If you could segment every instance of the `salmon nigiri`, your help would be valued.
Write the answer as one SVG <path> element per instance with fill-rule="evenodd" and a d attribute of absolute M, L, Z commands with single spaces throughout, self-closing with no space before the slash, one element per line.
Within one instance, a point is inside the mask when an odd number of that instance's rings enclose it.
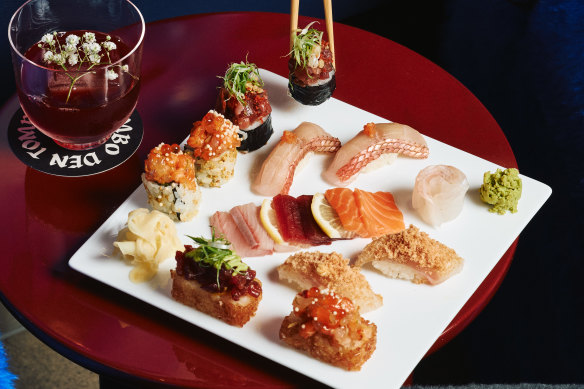
<path fill-rule="evenodd" d="M 347 188 L 334 188 L 326 191 L 325 196 L 330 205 L 335 209 L 343 226 L 346 230 L 355 232 L 361 237 L 377 237 L 385 234 L 398 232 L 403 230 L 405 226 L 403 219 L 403 215 L 396 205 L 392 194 L 388 192 L 377 192 L 373 193 L 357 189 L 353 191 Z"/>
<path fill-rule="evenodd" d="M 359 172 L 374 161 L 387 154 L 402 154 L 409 157 L 418 158 L 427 158 L 430 153 L 423 137 L 418 131 L 406 125 L 395 123 L 368 123 L 355 137 L 346 143 L 336 152 L 335 157 L 331 164 L 323 174 L 323 178 L 332 185 L 339 186 L 345 186 L 355 179 Z"/>
<path fill-rule="evenodd" d="M 297 165 L 310 152 L 327 152 L 332 153 L 337 151 L 341 145 L 339 139 L 330 135 L 321 127 L 313 123 L 307 122 L 303 122 L 294 131 L 285 131 L 279 142 L 264 161 L 261 168 L 252 185 L 251 188 L 255 193 L 266 196 L 274 196 L 278 194 L 287 194 L 292 184 Z"/>

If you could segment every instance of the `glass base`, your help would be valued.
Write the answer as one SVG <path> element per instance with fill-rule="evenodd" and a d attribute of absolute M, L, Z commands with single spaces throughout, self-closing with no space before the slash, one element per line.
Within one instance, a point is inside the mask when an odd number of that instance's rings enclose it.
<path fill-rule="evenodd" d="M 103 144 L 111 137 L 111 134 L 104 138 L 97 141 L 92 142 L 88 143 L 67 143 L 63 142 L 53 139 L 54 142 L 60 146 L 66 149 L 79 151 L 80 150 L 86 150 L 95 148 L 102 145 Z"/>

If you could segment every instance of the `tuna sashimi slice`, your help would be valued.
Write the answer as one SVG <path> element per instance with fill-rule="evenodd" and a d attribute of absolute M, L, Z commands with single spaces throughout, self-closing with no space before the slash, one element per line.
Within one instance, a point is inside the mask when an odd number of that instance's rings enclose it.
<path fill-rule="evenodd" d="M 354 194 L 357 205 L 363 222 L 367 230 L 369 237 L 376 237 L 390 233 L 396 233 L 404 230 L 405 226 L 402 213 L 397 207 L 393 195 L 388 192 L 377 192 L 373 193 L 364 191 L 359 189 L 355 189 Z"/>
<path fill-rule="evenodd" d="M 271 254 L 271 250 L 253 249 L 241 232 L 238 227 L 237 224 L 230 213 L 217 211 L 210 219 L 211 228 L 214 228 L 216 234 L 220 234 L 230 241 L 232 249 L 235 253 L 242 257 L 248 257 L 261 256 Z"/>
<path fill-rule="evenodd" d="M 332 239 L 325 234 L 313 217 L 311 207 L 313 195 L 302 195 L 296 199 L 301 215 L 302 226 L 305 238 L 314 246 L 319 245 L 331 245 Z"/>
<path fill-rule="evenodd" d="M 325 191 L 325 198 L 337 213 L 341 222 L 341 223 L 346 230 L 355 232 L 362 237 L 368 237 L 368 232 L 366 227 L 361 218 L 357 204 L 352 190 L 347 188 L 335 188 Z"/>
<path fill-rule="evenodd" d="M 275 210 L 279 229 L 283 239 L 288 243 L 295 245 L 313 245 L 311 246 L 330 244 L 332 241 L 320 228 L 314 219 L 311 209 L 312 195 L 304 195 L 297 198 L 287 195 L 278 195 L 273 198 L 273 209 Z"/>
<path fill-rule="evenodd" d="M 283 239 L 286 242 L 294 244 L 306 244 L 308 243 L 304 235 L 301 218 L 301 213 L 295 198 L 291 196 L 279 194 L 273 198 L 273 202 L 272 205 L 275 211 L 278 222 L 278 226 Z"/>

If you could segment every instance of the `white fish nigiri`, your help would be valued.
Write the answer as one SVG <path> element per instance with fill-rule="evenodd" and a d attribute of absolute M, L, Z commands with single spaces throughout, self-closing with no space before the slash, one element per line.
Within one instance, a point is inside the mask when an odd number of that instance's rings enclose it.
<path fill-rule="evenodd" d="M 443 223 L 454 219 L 459 215 L 462 210 L 465 195 L 469 187 L 467 179 L 464 173 L 455 167 L 446 165 L 431 165 L 421 170 L 418 174 L 416 178 L 412 196 L 412 206 L 426 223 L 436 227 Z"/>
<path fill-rule="evenodd" d="M 264 161 L 259 172 L 251 186 L 252 191 L 260 195 L 267 196 L 274 196 L 278 194 L 287 194 L 292 184 L 296 168 L 302 159 L 311 152 L 321 152 L 334 153 L 341 147 L 341 143 L 338 138 L 334 137 L 326 132 L 323 128 L 313 123 L 307 122 L 302 122 L 297 128 L 292 131 L 284 131 L 282 137 L 279 142 Z"/>
<path fill-rule="evenodd" d="M 322 177 L 330 184 L 337 187 L 346 186 L 356 178 L 359 173 L 363 171 L 366 166 L 370 165 L 384 155 L 391 154 L 400 154 L 414 158 L 427 158 L 430 153 L 424 138 L 418 131 L 409 126 L 397 123 L 367 123 L 357 135 L 346 143 L 336 152 L 335 157 L 329 167 L 323 172 Z"/>

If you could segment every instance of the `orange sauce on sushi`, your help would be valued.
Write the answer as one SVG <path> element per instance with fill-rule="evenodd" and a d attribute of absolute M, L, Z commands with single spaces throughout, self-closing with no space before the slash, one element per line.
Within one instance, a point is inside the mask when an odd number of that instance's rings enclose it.
<path fill-rule="evenodd" d="M 196 190 L 197 186 L 195 178 L 195 171 L 194 160 L 190 155 L 183 153 L 177 144 L 169 145 L 163 143 L 151 150 L 145 163 L 145 171 L 146 179 L 162 184 L 179 183 L 192 190 Z"/>
<path fill-rule="evenodd" d="M 241 142 L 238 133 L 239 128 L 222 115 L 214 111 L 209 111 L 202 120 L 194 123 L 187 141 L 187 145 L 193 150 L 193 156 L 197 158 L 201 158 L 207 161 L 216 157 L 227 151 L 240 146 Z"/>

